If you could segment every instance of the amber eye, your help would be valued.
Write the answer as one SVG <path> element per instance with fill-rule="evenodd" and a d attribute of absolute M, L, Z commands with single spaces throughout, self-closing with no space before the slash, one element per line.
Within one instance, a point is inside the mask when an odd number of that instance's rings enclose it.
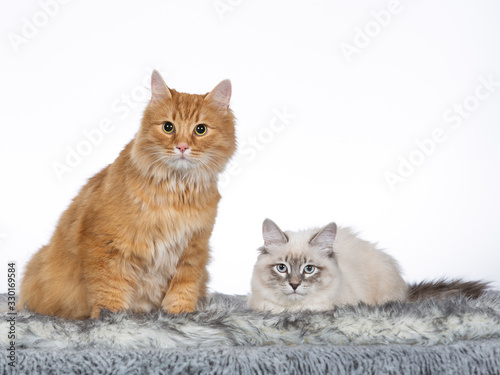
<path fill-rule="evenodd" d="M 206 134 L 208 127 L 204 124 L 198 124 L 195 128 L 195 134 L 199 136 Z"/>
<path fill-rule="evenodd" d="M 175 132 L 175 128 L 174 125 L 170 122 L 168 121 L 163 124 L 163 129 L 165 133 L 170 134 L 174 133 Z"/>

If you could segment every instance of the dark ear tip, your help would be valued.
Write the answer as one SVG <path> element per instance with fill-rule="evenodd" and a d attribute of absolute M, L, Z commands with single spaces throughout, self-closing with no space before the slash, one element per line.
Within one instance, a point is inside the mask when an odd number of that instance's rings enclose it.
<path fill-rule="evenodd" d="M 338 229 L 338 227 L 336 223 L 334 222 L 330 222 L 330 223 L 326 225 L 323 229 L 323 230 L 327 229 L 333 231 L 334 234 L 336 234 Z"/>
<path fill-rule="evenodd" d="M 269 253 L 265 247 L 263 246 L 259 248 L 258 249 L 259 253 L 262 255 L 268 255 Z"/>
<path fill-rule="evenodd" d="M 330 223 L 326 226 L 334 228 L 335 232 L 338 228 L 338 227 L 336 223 L 334 222 L 332 222 Z"/>
<path fill-rule="evenodd" d="M 263 221 L 263 224 L 262 222 L 263 227 L 270 225 L 276 225 L 271 219 L 267 218 Z"/>

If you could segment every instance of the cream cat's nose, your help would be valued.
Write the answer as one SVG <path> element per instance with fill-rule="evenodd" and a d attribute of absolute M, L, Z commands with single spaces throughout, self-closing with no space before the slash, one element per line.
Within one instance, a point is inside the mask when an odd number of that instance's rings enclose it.
<path fill-rule="evenodd" d="M 189 149 L 189 146 L 185 143 L 181 143 L 177 145 L 176 148 L 181 151 L 181 152 L 183 155 L 185 151 Z"/>
<path fill-rule="evenodd" d="M 289 285 L 293 288 L 294 292 L 298 287 L 300 284 L 298 283 L 289 283 Z"/>

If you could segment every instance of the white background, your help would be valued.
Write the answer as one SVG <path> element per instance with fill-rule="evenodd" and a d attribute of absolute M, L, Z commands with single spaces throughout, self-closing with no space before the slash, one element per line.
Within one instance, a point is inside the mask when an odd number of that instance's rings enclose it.
<path fill-rule="evenodd" d="M 9 260 L 16 260 L 20 274 L 31 255 L 48 242 L 60 215 L 88 178 L 113 161 L 138 129 L 142 112 L 149 98 L 149 77 L 153 68 L 159 69 L 170 87 L 189 93 L 208 93 L 221 79 L 230 78 L 233 84 L 232 107 L 238 119 L 239 154 L 235 156 L 231 172 L 221 183 L 222 198 L 212 240 L 211 289 L 219 292 L 244 294 L 249 292 L 252 268 L 261 242 L 261 220 L 269 216 L 284 229 L 298 229 L 324 225 L 332 221 L 357 228 L 363 238 L 376 242 L 399 260 L 408 281 L 446 277 L 492 280 L 500 288 L 500 147 L 500 86 L 482 87 L 481 79 L 500 83 L 500 4 L 493 0 L 460 1 L 402 0 L 391 5 L 388 1 L 266 1 L 262 0 L 146 1 L 41 1 L 0 3 L 0 177 L 0 267 L 2 276 Z M 54 163 L 65 164 L 70 149 L 88 152 L 59 179 L 53 169 Z M 398 172 L 402 158 L 419 164 L 391 189 L 385 175 Z M 110 120 L 113 128 L 88 150 L 84 133 L 98 128 L 101 122 Z M 441 130 L 443 135 L 424 157 L 416 143 Z M 294 117 L 285 122 L 274 119 L 277 110 Z M 449 117 L 457 104 L 465 107 L 458 119 Z M 0 281 L 0 292 L 6 292 L 6 281 Z"/>

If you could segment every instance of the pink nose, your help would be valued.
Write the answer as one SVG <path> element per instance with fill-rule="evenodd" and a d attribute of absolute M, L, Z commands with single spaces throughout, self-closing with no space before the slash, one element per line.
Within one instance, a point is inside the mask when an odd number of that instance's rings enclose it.
<path fill-rule="evenodd" d="M 180 150 L 182 154 L 187 150 L 189 149 L 189 146 L 188 145 L 184 143 L 181 143 L 175 147 Z"/>

